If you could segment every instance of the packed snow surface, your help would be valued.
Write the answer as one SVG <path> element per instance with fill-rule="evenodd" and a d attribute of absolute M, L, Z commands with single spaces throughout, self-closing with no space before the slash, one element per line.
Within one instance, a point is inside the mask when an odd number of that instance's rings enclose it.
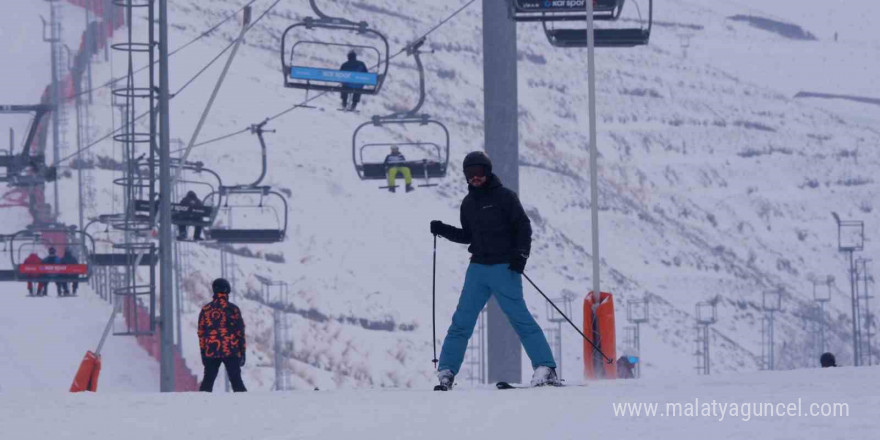
<path fill-rule="evenodd" d="M 880 367 L 730 374 L 699 378 L 676 375 L 644 380 L 593 382 L 586 386 L 500 391 L 492 389 L 455 389 L 449 392 L 374 389 L 233 394 L 178 393 L 166 394 L 101 393 L 70 395 L 62 392 L 0 396 L 0 426 L 5 437 L 19 439 L 185 439 L 208 438 L 214 440 L 351 439 L 414 439 L 425 440 L 508 439 L 719 439 L 875 439 L 880 425 L 875 409 L 880 405 Z M 731 405 L 746 409 L 749 404 L 786 404 L 800 405 L 802 415 L 767 417 L 768 412 L 731 415 Z M 615 403 L 660 403 L 657 417 L 615 416 Z M 811 404 L 846 403 L 849 416 L 810 417 Z M 703 408 L 715 401 L 715 413 L 704 416 L 672 416 L 673 409 L 663 417 L 667 402 L 683 404 L 680 414 L 687 414 L 688 405 Z M 721 420 L 721 407 L 727 403 L 726 416 Z"/>

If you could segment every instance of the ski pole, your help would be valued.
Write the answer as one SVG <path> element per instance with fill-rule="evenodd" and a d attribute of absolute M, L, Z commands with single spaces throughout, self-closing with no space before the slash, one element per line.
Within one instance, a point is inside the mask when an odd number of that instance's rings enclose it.
<path fill-rule="evenodd" d="M 544 294 L 542 290 L 524 273 L 522 274 L 536 290 L 544 297 L 565 320 L 600 354 L 606 359 L 608 364 L 613 363 L 613 359 L 609 358 L 601 349 L 578 328 L 548 296 Z"/>
<path fill-rule="evenodd" d="M 433 266 L 432 289 L 432 335 L 433 351 L 434 355 L 432 361 L 436 371 L 438 362 L 436 347 L 436 273 L 437 251 L 437 237 L 436 233 L 433 237 Z"/>

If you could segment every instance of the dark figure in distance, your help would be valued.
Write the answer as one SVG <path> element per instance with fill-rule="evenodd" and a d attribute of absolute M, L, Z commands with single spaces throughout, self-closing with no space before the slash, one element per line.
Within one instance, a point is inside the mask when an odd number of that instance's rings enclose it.
<path fill-rule="evenodd" d="M 247 391 L 241 377 L 241 369 L 246 363 L 246 348 L 245 325 L 239 308 L 228 301 L 231 287 L 227 280 L 219 278 L 212 283 L 213 301 L 203 306 L 198 319 L 198 334 L 204 373 L 200 391 L 211 392 L 221 364 L 225 365 L 226 371 L 234 392 L 243 392 Z"/>
<path fill-rule="evenodd" d="M 825 352 L 820 357 L 820 364 L 822 368 L 837 367 L 836 362 L 835 356 L 829 352 Z"/>
<path fill-rule="evenodd" d="M 54 265 L 61 264 L 61 259 L 57 256 L 55 247 L 49 247 L 49 255 L 43 259 L 42 264 L 52 264 Z M 42 296 L 46 296 L 48 287 L 46 283 L 40 283 L 37 290 L 42 290 Z M 56 282 L 56 286 L 57 296 L 61 297 L 62 293 L 62 282 Z"/>
<path fill-rule="evenodd" d="M 350 51 L 347 56 L 348 60 L 340 68 L 340 70 L 345 71 L 360 72 L 364 73 L 368 72 L 367 66 L 361 61 L 357 60 L 357 56 L 354 51 Z M 355 92 L 351 92 L 352 98 L 351 107 L 348 107 L 348 100 L 349 92 L 341 92 L 342 110 L 355 111 L 360 99 L 360 93 Z M 362 89 L 363 85 L 343 83 L 343 86 L 350 89 Z"/>
<path fill-rule="evenodd" d="M 627 355 L 619 357 L 616 364 L 617 368 L 617 379 L 631 379 L 635 378 L 635 368 L 638 361 L 638 357 L 634 356 L 625 356 Z"/>
<path fill-rule="evenodd" d="M 180 201 L 180 205 L 190 207 L 199 208 L 205 206 L 194 191 L 188 191 L 185 197 Z M 178 227 L 178 240 L 187 240 L 187 225 L 180 224 Z M 201 236 L 202 230 L 202 226 L 194 226 L 193 240 L 198 241 L 202 240 Z"/>
<path fill-rule="evenodd" d="M 78 260 L 75 255 L 73 251 L 69 248 L 66 248 L 63 256 L 60 261 L 61 264 L 70 265 L 74 265 L 78 264 Z M 62 282 L 64 283 L 59 283 L 64 294 L 69 296 L 71 293 L 67 282 Z M 78 282 L 72 282 L 72 294 L 75 295 L 77 294 L 78 286 Z"/>
<path fill-rule="evenodd" d="M 468 183 L 468 194 L 462 202 L 460 210 L 461 229 L 435 220 L 430 223 L 431 233 L 457 243 L 470 245 L 468 250 L 472 255 L 459 301 L 441 351 L 437 374 L 440 384 L 436 389 L 447 390 L 451 388 L 462 363 L 469 339 L 472 335 L 479 314 L 493 294 L 518 335 L 535 370 L 531 382 L 532 386 L 562 385 L 556 374 L 556 364 L 542 329 L 534 320 L 523 298 L 522 277 L 530 250 L 532 233 L 530 222 L 515 192 L 502 186 L 500 179 L 492 173 L 492 164 L 487 155 L 478 151 L 467 154 L 463 163 L 464 174 Z"/>

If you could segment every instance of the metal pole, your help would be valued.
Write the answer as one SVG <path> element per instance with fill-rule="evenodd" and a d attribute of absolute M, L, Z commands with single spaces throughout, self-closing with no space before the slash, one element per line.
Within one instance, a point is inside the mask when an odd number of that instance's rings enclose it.
<path fill-rule="evenodd" d="M 83 169 L 83 163 L 81 154 L 84 129 L 83 126 L 83 117 L 82 101 L 79 94 L 81 87 L 81 75 L 73 75 L 74 81 L 74 92 L 76 95 L 75 101 L 76 111 L 76 118 L 77 130 L 76 134 L 77 150 L 77 157 L 80 161 L 80 166 L 77 167 L 78 197 L 78 221 L 79 231 L 83 231 L 84 225 L 83 189 L 82 177 Z"/>
<path fill-rule="evenodd" d="M 174 319 L 173 299 L 174 295 L 172 269 L 171 198 L 172 192 L 170 170 L 170 131 L 169 98 L 168 13 L 167 0 L 159 0 L 159 73 L 160 77 L 159 98 L 159 145 L 160 183 L 161 193 L 166 196 L 160 198 L 159 217 L 161 329 L 161 356 L 160 371 L 162 392 L 174 392 L 173 358 L 174 335 L 173 331 Z"/>
<path fill-rule="evenodd" d="M 53 113 L 53 163 L 58 164 L 60 157 L 60 146 L 59 133 L 60 115 L 62 103 L 61 102 L 58 72 L 58 53 L 59 49 L 58 45 L 60 38 L 60 23 L 57 22 L 56 5 L 55 1 L 50 0 L 50 25 L 52 84 L 52 101 L 55 106 Z M 59 215 L 59 205 L 58 178 L 53 181 L 54 203 L 53 209 L 55 220 Z"/>
<path fill-rule="evenodd" d="M 849 275 L 851 288 L 852 310 L 853 332 L 853 344 L 854 366 L 860 366 L 860 357 L 858 343 L 859 343 L 858 328 L 857 303 L 854 274 L 855 270 L 853 256 L 853 251 L 848 251 L 850 264 Z"/>
<path fill-rule="evenodd" d="M 593 306 L 594 311 L 599 304 L 600 298 L 600 264 L 598 194 L 598 168 L 597 163 L 598 159 L 597 132 L 596 128 L 597 116 L 595 90 L 595 69 L 594 22 L 593 18 L 594 6 L 592 1 L 586 1 L 586 12 L 588 48 L 588 84 L 589 106 L 589 132 L 590 154 L 591 215 L 593 272 L 592 276 Z"/>
<path fill-rule="evenodd" d="M 92 49 L 95 43 L 93 32 L 90 31 L 90 9 L 93 5 L 93 0 L 89 0 L 84 4 L 85 16 L 85 28 L 86 32 L 85 39 L 86 39 L 85 44 L 86 53 L 88 60 L 87 72 L 88 78 L 88 83 L 87 85 L 89 93 L 89 104 L 93 104 L 92 81 Z"/>
<path fill-rule="evenodd" d="M 517 68 L 517 45 L 516 22 L 510 19 L 507 1 L 500 0 L 483 0 L 483 66 L 484 88 L 484 137 L 485 151 L 493 159 L 493 173 L 498 176 L 505 186 L 514 191 L 519 191 L 518 119 Z M 487 322 L 488 378 L 490 382 L 505 381 L 519 383 L 522 379 L 522 351 L 519 339 L 493 295 L 487 306 Z"/>

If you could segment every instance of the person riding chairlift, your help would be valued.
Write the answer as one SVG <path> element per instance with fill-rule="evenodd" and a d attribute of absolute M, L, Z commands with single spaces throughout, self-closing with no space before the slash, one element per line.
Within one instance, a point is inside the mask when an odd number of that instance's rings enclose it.
<path fill-rule="evenodd" d="M 205 206 L 194 191 L 188 191 L 185 197 L 180 201 L 180 205 L 189 207 L 198 208 Z M 188 228 L 187 225 L 180 224 L 178 227 L 178 240 L 187 240 L 188 235 L 187 232 Z M 198 241 L 202 240 L 201 236 L 202 230 L 202 226 L 195 226 L 194 229 L 193 240 Z"/>
<path fill-rule="evenodd" d="M 340 66 L 340 70 L 345 71 L 367 73 L 368 71 L 366 64 L 361 61 L 357 60 L 357 55 L 353 49 L 347 55 L 347 61 Z M 360 99 L 360 93 L 356 92 L 349 92 L 344 91 L 341 92 L 342 110 L 349 111 L 355 111 Z M 363 85 L 348 83 L 343 83 L 343 86 L 349 89 L 362 89 Z M 351 107 L 348 107 L 348 99 L 349 93 L 351 93 L 352 97 Z"/>
<path fill-rule="evenodd" d="M 399 147 L 392 145 L 390 154 L 386 156 L 384 163 L 385 165 L 388 184 L 388 191 L 394 193 L 396 190 L 396 177 L 399 172 L 403 174 L 405 182 L 405 186 L 406 192 L 410 192 L 414 190 L 412 183 L 412 176 L 411 169 L 407 166 L 403 165 L 406 163 L 406 159 L 400 152 Z"/>

